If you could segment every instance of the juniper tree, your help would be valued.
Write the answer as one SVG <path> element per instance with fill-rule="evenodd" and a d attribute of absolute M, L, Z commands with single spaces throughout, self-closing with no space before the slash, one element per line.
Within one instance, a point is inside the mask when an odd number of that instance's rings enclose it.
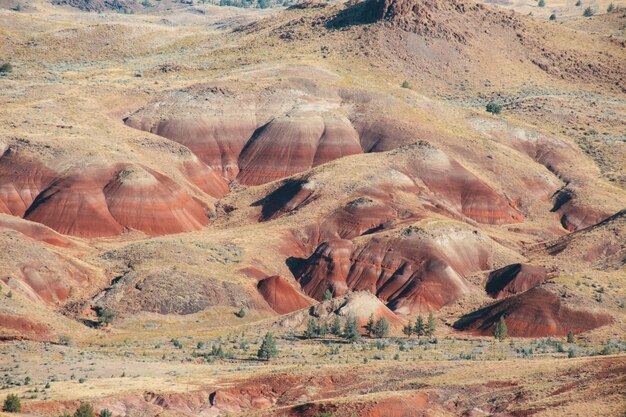
<path fill-rule="evenodd" d="M 317 328 L 315 321 L 311 318 L 307 323 L 307 327 L 305 331 L 303 336 L 307 339 L 311 339 L 315 337 L 317 332 Z"/>
<path fill-rule="evenodd" d="M 508 331 L 505 320 L 504 316 L 500 316 L 500 318 L 496 324 L 494 324 L 492 332 L 493 332 L 494 337 L 500 341 L 505 340 L 508 336 Z"/>
<path fill-rule="evenodd" d="M 567 343 L 574 343 L 574 335 L 572 331 L 569 331 L 567 335 Z"/>
<path fill-rule="evenodd" d="M 419 315 L 416 321 L 414 329 L 414 333 L 419 337 L 424 335 L 425 333 L 424 323 L 423 316 Z"/>
<path fill-rule="evenodd" d="M 360 339 L 360 335 L 358 322 L 352 315 L 348 315 L 344 328 L 344 337 L 351 343 L 352 343 Z"/>
<path fill-rule="evenodd" d="M 318 336 L 323 337 L 327 336 L 327 335 L 329 331 L 329 327 L 325 319 L 320 322 L 319 321 L 316 328 L 316 332 Z"/>
<path fill-rule="evenodd" d="M 408 337 L 410 337 L 413 333 L 413 326 L 410 320 L 409 320 L 407 324 L 404 326 L 402 330 L 404 334 Z"/>
<path fill-rule="evenodd" d="M 369 338 L 370 337 L 375 333 L 375 323 L 374 316 L 375 315 L 371 314 L 365 326 L 365 329 Z"/>
<path fill-rule="evenodd" d="M 389 332 L 389 325 L 387 319 L 384 317 L 380 317 L 382 318 L 379 318 L 374 327 L 374 332 L 375 336 L 379 338 L 383 338 L 387 336 Z"/>
<path fill-rule="evenodd" d="M 340 320 L 338 316 L 335 316 L 330 329 L 331 334 L 335 335 L 336 336 L 341 336 L 342 333 L 341 324 Z"/>
<path fill-rule="evenodd" d="M 426 336 L 430 337 L 434 335 L 436 328 L 436 322 L 432 313 L 433 312 L 430 312 L 428 318 L 425 331 Z"/>
<path fill-rule="evenodd" d="M 257 353 L 257 357 L 262 360 L 268 361 L 272 359 L 277 357 L 279 352 L 276 341 L 272 333 L 268 332 L 265 336 L 263 341 Z"/>

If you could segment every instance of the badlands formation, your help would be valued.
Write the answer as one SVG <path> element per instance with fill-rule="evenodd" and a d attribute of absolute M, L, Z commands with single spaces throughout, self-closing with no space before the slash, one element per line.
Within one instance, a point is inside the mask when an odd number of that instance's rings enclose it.
<path fill-rule="evenodd" d="M 17 394 L 22 416 L 71 416 L 81 404 L 91 404 L 99 415 L 129 416 L 360 416 L 615 416 L 623 414 L 626 352 L 626 9 L 623 3 L 547 0 L 546 4 L 465 0 L 397 0 L 213 3 L 201 1 L 0 0 L 0 401 Z M 256 357 L 265 334 L 273 333 L 280 353 L 266 362 Z M 421 316 L 429 334 L 406 334 Z M 388 323 L 381 334 L 367 330 L 369 320 Z M 358 334 L 333 330 L 335 323 L 343 329 L 354 319 Z M 498 114 L 484 111 L 489 103 L 501 106 Z M 493 338 L 503 322 L 507 337 Z"/>

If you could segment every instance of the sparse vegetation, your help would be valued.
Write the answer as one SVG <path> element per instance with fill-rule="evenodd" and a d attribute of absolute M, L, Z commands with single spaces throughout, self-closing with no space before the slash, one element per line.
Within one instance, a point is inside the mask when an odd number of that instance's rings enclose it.
<path fill-rule="evenodd" d="M 590 17 L 594 15 L 594 13 L 591 7 L 590 6 L 586 8 L 585 8 L 583 12 L 583 16 L 586 17 Z"/>
<path fill-rule="evenodd" d="M 246 315 L 246 311 L 243 307 L 236 313 L 235 313 L 237 317 L 242 318 L 244 318 Z"/>
<path fill-rule="evenodd" d="M 333 294 L 331 290 L 329 289 L 328 289 L 323 293 L 322 300 L 323 301 L 331 300 L 333 298 Z"/>
<path fill-rule="evenodd" d="M 607 13 L 612 13 L 615 8 L 614 4 L 612 3 L 610 3 L 607 7 Z"/>
<path fill-rule="evenodd" d="M 409 89 L 411 87 L 408 81 L 405 80 L 401 85 L 402 88 Z"/>
<path fill-rule="evenodd" d="M 567 343 L 574 343 L 574 335 L 572 331 L 569 331 L 567 335 Z"/>
<path fill-rule="evenodd" d="M 66 346 L 70 346 L 74 343 L 73 342 L 70 336 L 64 335 L 63 335 L 59 337 L 59 344 Z"/>

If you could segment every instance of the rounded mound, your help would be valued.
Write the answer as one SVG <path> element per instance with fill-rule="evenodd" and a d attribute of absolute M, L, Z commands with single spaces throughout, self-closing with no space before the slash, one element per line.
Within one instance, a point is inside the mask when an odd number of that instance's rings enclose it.
<path fill-rule="evenodd" d="M 285 314 L 308 307 L 312 304 L 305 296 L 300 293 L 284 278 L 278 275 L 266 278 L 260 281 L 257 286 L 259 292 L 274 311 L 280 314 Z"/>
<path fill-rule="evenodd" d="M 461 330 L 480 335 L 492 335 L 492 327 L 501 317 L 505 318 L 509 335 L 516 337 L 531 337 L 566 336 L 570 331 L 576 334 L 609 324 L 613 319 L 608 315 L 579 310 L 574 310 L 562 304 L 558 296 L 543 288 L 535 288 L 521 294 L 510 297 L 494 304 L 464 316 L 453 325 L 454 329 Z"/>
<path fill-rule="evenodd" d="M 177 184 L 169 178 L 151 169 L 138 167 L 128 167 L 119 171 L 113 180 L 104 187 L 104 195 L 109 212 L 118 223 L 132 229 L 138 230 L 151 235 L 157 235 L 197 230 L 207 225 L 209 221 L 204 208 Z"/>

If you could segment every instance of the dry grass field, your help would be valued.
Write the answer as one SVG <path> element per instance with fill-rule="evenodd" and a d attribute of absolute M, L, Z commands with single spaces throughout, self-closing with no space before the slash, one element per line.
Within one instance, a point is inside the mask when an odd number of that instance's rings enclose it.
<path fill-rule="evenodd" d="M 220 416 L 390 417 L 421 416 L 623 416 L 626 405 L 626 4 L 619 1 L 546 0 L 542 8 L 535 1 L 371 0 L 360 2 L 305 2 L 296 7 L 236 8 L 198 2 L 68 1 L 0 0 L 0 64 L 11 63 L 0 76 L 0 402 L 12 393 L 21 397 L 21 411 L 0 416 L 70 416 L 84 401 L 117 417 Z M 319 325 L 356 318 L 361 332 L 370 315 L 390 321 L 389 333 L 380 338 L 364 335 L 353 343 L 329 334 L 303 338 L 309 319 Z M 401 327 L 432 312 L 436 329 L 431 336 L 405 336 Z M 256 355 L 268 331 L 276 336 L 279 355 L 268 362 Z M 506 320 L 509 336 L 500 342 L 490 335 L 499 318 Z M 500 278 L 501 294 L 497 300 L 484 288 Z M 102 309 L 114 314 L 110 323 L 98 323 Z M 500 105 L 498 113 L 485 112 L 488 103 Z"/>

